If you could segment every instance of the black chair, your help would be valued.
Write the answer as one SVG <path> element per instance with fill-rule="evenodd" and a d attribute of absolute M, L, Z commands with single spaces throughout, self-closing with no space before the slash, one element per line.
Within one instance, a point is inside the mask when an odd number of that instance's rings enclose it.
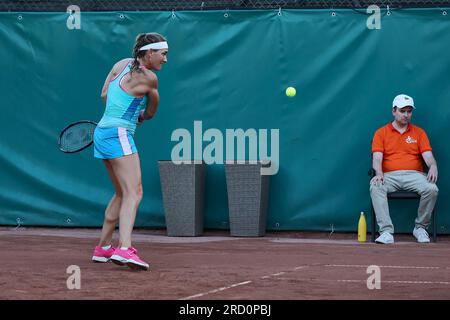
<path fill-rule="evenodd" d="M 386 194 L 388 199 L 420 199 L 420 195 L 418 193 L 401 190 Z M 375 239 L 376 229 L 377 225 L 375 211 L 371 200 L 372 219 L 371 232 L 371 241 L 375 243 Z M 436 204 L 433 209 L 432 216 L 432 241 L 435 242 L 437 241 L 437 234 L 436 211 Z M 375 171 L 373 168 L 369 170 L 369 175 L 371 178 L 375 176 Z"/>

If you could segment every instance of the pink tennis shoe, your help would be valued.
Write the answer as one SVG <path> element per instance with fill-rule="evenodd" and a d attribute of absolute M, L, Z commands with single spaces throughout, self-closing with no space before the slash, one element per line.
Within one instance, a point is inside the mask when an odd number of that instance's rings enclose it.
<path fill-rule="evenodd" d="M 111 246 L 110 248 L 106 250 L 104 249 L 100 246 L 96 246 L 94 250 L 94 255 L 93 253 L 92 261 L 97 262 L 105 263 L 109 261 L 115 250 L 115 248 Z"/>
<path fill-rule="evenodd" d="M 148 270 L 149 268 L 149 264 L 142 260 L 137 256 L 137 251 L 134 247 L 130 247 L 126 250 L 122 250 L 121 248 L 116 248 L 114 252 L 111 257 L 111 261 L 119 265 L 126 265 L 131 268 L 137 270 Z"/>

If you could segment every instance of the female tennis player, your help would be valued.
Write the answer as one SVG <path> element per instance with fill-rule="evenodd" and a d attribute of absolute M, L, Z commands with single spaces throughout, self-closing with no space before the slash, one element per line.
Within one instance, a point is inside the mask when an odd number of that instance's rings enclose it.
<path fill-rule="evenodd" d="M 127 265 L 134 269 L 148 270 L 150 265 L 138 257 L 137 251 L 132 245 L 131 236 L 138 207 L 143 196 L 140 161 L 133 138 L 136 125 L 153 117 L 157 109 L 159 101 L 158 86 L 158 79 L 154 72 L 161 69 L 167 61 L 168 45 L 164 37 L 156 33 L 145 33 L 137 36 L 133 51 L 133 58 L 118 61 L 109 73 L 103 86 L 101 96 L 106 106 L 104 113 L 94 132 L 94 157 L 102 159 L 113 183 L 115 192 L 106 209 L 101 238 L 94 250 L 93 261 L 98 262 L 106 262 L 110 260 L 118 265 Z M 119 244 L 117 248 L 112 247 L 111 242 L 116 223 L 119 223 Z"/>

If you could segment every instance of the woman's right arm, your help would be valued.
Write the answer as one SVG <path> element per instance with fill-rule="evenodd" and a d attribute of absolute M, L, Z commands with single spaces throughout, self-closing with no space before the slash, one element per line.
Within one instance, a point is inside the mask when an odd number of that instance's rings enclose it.
<path fill-rule="evenodd" d="M 151 72 L 149 82 L 149 91 L 147 94 L 147 98 L 148 98 L 146 107 L 141 114 L 142 120 L 146 120 L 151 119 L 154 115 L 156 113 L 159 102 L 158 84 L 158 80 L 155 74 Z"/>

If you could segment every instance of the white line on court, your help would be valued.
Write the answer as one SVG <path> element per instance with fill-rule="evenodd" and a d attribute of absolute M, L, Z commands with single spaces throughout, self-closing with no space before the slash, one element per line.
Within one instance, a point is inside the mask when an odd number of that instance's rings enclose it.
<path fill-rule="evenodd" d="M 302 269 L 308 266 L 298 266 L 300 267 L 296 267 L 292 270 L 296 271 L 300 269 Z"/>
<path fill-rule="evenodd" d="M 197 294 L 183 298 L 179 299 L 180 300 L 188 300 L 201 297 L 210 294 L 226 290 L 232 288 L 248 284 L 252 282 L 253 281 L 245 281 L 239 283 L 233 284 L 229 286 L 223 287 L 216 289 L 212 290 L 202 293 Z"/>
<path fill-rule="evenodd" d="M 216 289 L 186 297 L 178 300 L 188 300 L 196 298 L 199 298 L 204 296 L 222 291 L 236 287 L 246 285 L 253 282 L 254 281 L 249 280 L 245 281 Z M 281 272 L 275 273 L 268 275 L 266 275 L 259 278 L 261 279 L 267 279 L 273 277 L 275 277 L 286 274 L 286 273 L 287 272 L 283 271 Z M 292 271 L 296 271 L 303 268 L 308 267 L 306 266 L 299 266 L 294 268 L 293 267 Z"/>
<path fill-rule="evenodd" d="M 407 284 L 437 284 L 450 285 L 450 282 L 442 281 L 403 281 L 397 280 L 399 281 L 389 280 L 383 280 L 385 281 L 381 281 L 381 283 L 388 283 Z M 362 282 L 366 283 L 368 281 L 366 280 L 335 280 L 338 282 Z M 334 280 L 329 280 L 332 281 Z"/>
<path fill-rule="evenodd" d="M 98 231 L 94 230 L 89 231 L 58 229 L 52 230 L 48 229 L 28 230 L 25 229 L 20 231 L 6 230 L 0 230 L 0 236 L 29 236 L 52 237 L 75 238 L 90 238 L 95 239 L 99 237 Z M 232 241 L 242 239 L 237 237 L 219 236 L 186 237 L 169 237 L 166 235 L 156 235 L 139 233 L 135 233 L 133 236 L 133 240 L 137 242 L 164 243 L 201 243 L 219 241 Z M 113 239 L 118 240 L 118 234 L 114 234 Z"/>
<path fill-rule="evenodd" d="M 355 283 L 367 283 L 367 280 L 342 279 L 329 279 L 309 278 L 278 278 L 281 280 L 291 280 L 307 282 L 334 282 Z M 389 284 L 418 284 L 422 285 L 426 284 L 441 285 L 450 285 L 450 282 L 444 281 L 413 281 L 403 280 L 405 281 L 399 280 L 382 280 L 381 283 L 384 284 L 388 283 Z"/>
<path fill-rule="evenodd" d="M 259 277 L 262 279 L 267 279 L 277 277 L 291 272 L 310 267 L 335 267 L 358 268 L 366 268 L 370 265 L 349 265 L 329 264 L 324 265 L 310 265 L 298 266 L 293 268 L 288 271 L 283 271 Z M 193 295 L 191 296 L 179 299 L 180 300 L 186 300 L 203 297 L 207 295 L 215 293 L 226 290 L 232 288 L 249 284 L 254 281 L 248 280 L 228 286 Z M 402 284 L 425 284 L 446 285 L 450 285 L 450 282 L 444 281 L 407 281 L 385 280 L 381 283 Z M 295 278 L 295 280 L 299 281 L 303 281 L 334 282 L 349 282 L 366 283 L 368 280 L 352 280 L 316 279 L 312 278 L 304 279 Z M 378 266 L 381 268 L 408 269 L 446 269 L 449 267 L 431 267 L 409 266 Z M 279 277 L 278 280 L 285 280 L 288 278 Z"/>
<path fill-rule="evenodd" d="M 411 266 L 389 266 L 377 265 L 378 267 L 383 268 L 403 269 L 441 269 L 441 267 L 431 267 Z M 366 268 L 370 266 L 368 265 L 342 265 L 332 264 L 328 264 L 324 266 L 327 267 L 336 267 L 359 268 Z"/>

